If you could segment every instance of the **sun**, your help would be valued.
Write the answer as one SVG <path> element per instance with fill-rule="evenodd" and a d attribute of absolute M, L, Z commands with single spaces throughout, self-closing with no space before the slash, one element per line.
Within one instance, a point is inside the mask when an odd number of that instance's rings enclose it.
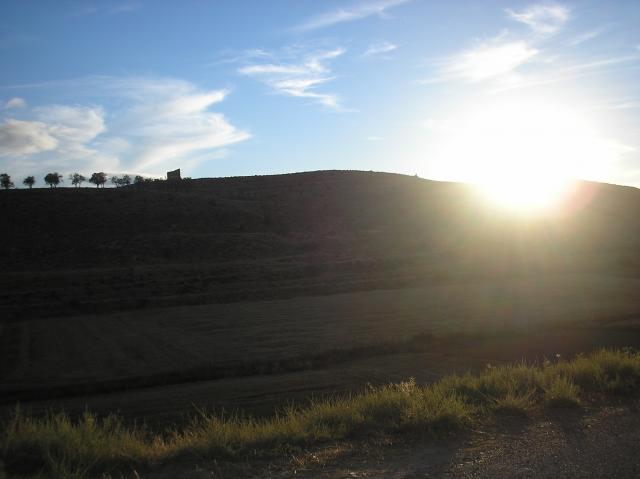
<path fill-rule="evenodd" d="M 528 213 L 549 210 L 559 203 L 568 192 L 572 181 L 564 178 L 521 178 L 515 177 L 501 178 L 497 177 L 492 181 L 483 182 L 476 185 L 485 198 L 492 203 L 504 208 L 519 212 Z"/>
<path fill-rule="evenodd" d="M 519 212 L 528 213 L 553 209 L 567 193 L 570 186 L 576 178 L 593 178 L 602 177 L 611 153 L 594 128 L 578 111 L 558 105 L 532 101 L 513 101 L 498 104 L 491 103 L 480 108 L 462 111 L 439 134 L 438 168 L 441 178 L 473 183 L 486 199 L 494 205 Z"/>

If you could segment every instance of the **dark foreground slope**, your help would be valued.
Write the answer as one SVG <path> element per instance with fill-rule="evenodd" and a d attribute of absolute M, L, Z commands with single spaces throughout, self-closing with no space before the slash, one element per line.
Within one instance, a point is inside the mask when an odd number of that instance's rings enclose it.
<path fill-rule="evenodd" d="M 522 364 L 488 368 L 481 373 L 449 376 L 424 387 L 413 380 L 370 389 L 360 394 L 326 401 L 315 401 L 303 408 L 291 408 L 276 417 L 260 420 L 200 413 L 189 425 L 158 435 L 145 428 L 125 426 L 114 416 L 101 420 L 87 412 L 75 422 L 64 415 L 29 417 L 17 411 L 0 434 L 0 457 L 9 473 L 41 477 L 353 477 L 637 477 L 640 468 L 632 444 L 637 443 L 637 398 L 640 381 L 640 356 L 636 353 L 605 350 L 569 361 L 546 362 L 538 366 Z M 420 440 L 426 437 L 443 440 L 435 457 L 420 453 Z M 402 462 L 394 443 L 408 446 Z M 519 427 L 522 431 L 509 434 L 509 425 Z M 463 445 L 464 431 L 473 443 Z M 343 457 L 352 446 L 352 457 Z M 442 457 L 450 457 L 449 469 Z"/>
<path fill-rule="evenodd" d="M 183 304 L 199 304 L 352 291 L 535 272 L 563 271 L 632 274 L 640 273 L 640 191 L 632 188 L 582 182 L 556 215 L 545 218 L 517 218 L 492 208 L 466 186 L 392 174 L 365 172 L 328 171 L 284 175 L 193 180 L 174 185 L 163 182 L 116 189 L 47 189 L 3 191 L 0 197 L 0 215 L 4 225 L 2 238 L 3 266 L 0 278 L 0 304 L 7 319 L 103 312 Z"/>

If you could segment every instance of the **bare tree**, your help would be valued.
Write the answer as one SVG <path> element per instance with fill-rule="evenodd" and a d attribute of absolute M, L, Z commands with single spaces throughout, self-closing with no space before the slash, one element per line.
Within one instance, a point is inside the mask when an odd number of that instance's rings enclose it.
<path fill-rule="evenodd" d="M 136 175 L 134 178 L 133 182 L 135 186 L 136 185 L 143 184 L 145 181 L 144 177 L 140 176 L 141 175 Z"/>

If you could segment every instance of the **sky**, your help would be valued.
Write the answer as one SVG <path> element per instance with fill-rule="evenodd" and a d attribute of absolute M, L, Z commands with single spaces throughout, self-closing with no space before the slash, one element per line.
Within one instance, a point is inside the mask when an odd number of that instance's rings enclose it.
<path fill-rule="evenodd" d="M 205 177 L 268 174 L 328 169 L 352 169 L 396 172 L 440 180 L 471 181 L 501 174 L 530 177 L 567 176 L 628 185 L 640 185 L 640 1 L 587 1 L 565 2 L 381 0 L 196 1 L 134 0 L 72 1 L 2 0 L 0 12 L 0 171 L 10 174 L 18 187 L 25 175 L 35 175 L 39 187 L 46 172 L 90 174 L 95 171 L 162 176 L 169 170 L 181 167 L 184 176 Z"/>

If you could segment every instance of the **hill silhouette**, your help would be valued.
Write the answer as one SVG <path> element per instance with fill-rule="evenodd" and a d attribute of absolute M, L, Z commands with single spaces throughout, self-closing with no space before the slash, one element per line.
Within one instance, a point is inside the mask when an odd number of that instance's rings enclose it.
<path fill-rule="evenodd" d="M 286 297 L 403 286 L 412 284 L 557 271 L 594 271 L 628 275 L 640 274 L 640 191 L 634 188 L 587 182 L 576 183 L 574 190 L 554 215 L 525 217 L 509 214 L 489 205 L 468 185 L 431 181 L 405 175 L 354 171 L 323 171 L 280 175 L 188 180 L 175 184 L 161 182 L 110 189 L 9 190 L 0 194 L 0 214 L 4 225 L 2 237 L 3 265 L 0 281 L 3 291 L 0 304 L 9 319 L 131 309 L 161 306 Z"/>

